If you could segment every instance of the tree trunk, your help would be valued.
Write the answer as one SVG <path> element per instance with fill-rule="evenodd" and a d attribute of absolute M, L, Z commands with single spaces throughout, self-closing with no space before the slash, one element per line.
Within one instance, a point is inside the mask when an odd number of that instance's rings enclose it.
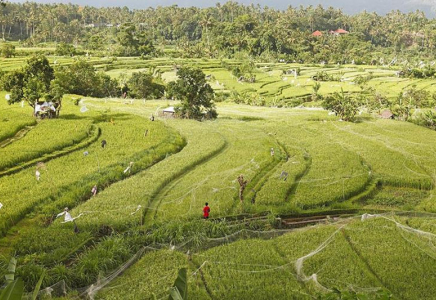
<path fill-rule="evenodd" d="M 3 23 L 1 27 L 2 31 L 2 39 L 4 42 L 5 38 L 5 28 L 6 30 L 5 26 L 6 27 Z"/>
<path fill-rule="evenodd" d="M 56 108 L 56 118 L 58 118 L 60 114 L 60 111 L 62 106 L 62 102 L 63 101 L 59 100 L 58 105 Z"/>
<path fill-rule="evenodd" d="M 33 117 L 36 117 L 36 111 L 35 113 L 36 105 L 32 105 L 32 103 L 28 102 L 28 103 L 33 109 Z"/>

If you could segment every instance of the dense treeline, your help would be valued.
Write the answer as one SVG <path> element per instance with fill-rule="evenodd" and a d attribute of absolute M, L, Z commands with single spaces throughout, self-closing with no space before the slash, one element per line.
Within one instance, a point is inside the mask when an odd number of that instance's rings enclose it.
<path fill-rule="evenodd" d="M 51 67 L 47 58 L 43 55 L 34 55 L 27 60 L 26 64 L 23 68 L 7 73 L 0 72 L 0 90 L 4 90 L 10 93 L 6 99 L 9 104 L 27 101 L 34 110 L 34 116 L 45 117 L 53 117 L 58 116 L 61 109 L 63 95 L 67 93 L 95 97 L 118 97 L 140 99 L 161 99 L 167 91 L 167 97 L 180 100 L 181 104 L 175 107 L 176 115 L 185 118 L 189 118 L 198 120 L 216 118 L 217 115 L 214 102 L 214 91 L 206 81 L 206 77 L 201 69 L 185 67 L 180 68 L 177 73 L 178 79 L 165 85 L 159 73 L 155 75 L 151 72 L 134 72 L 127 82 L 121 83 L 103 72 L 97 72 L 92 65 L 84 60 L 78 60 L 68 65 Z M 41 109 L 40 105 L 49 105 L 50 109 Z"/>
<path fill-rule="evenodd" d="M 352 16 L 344 14 L 340 9 L 317 7 L 290 7 L 283 11 L 257 5 L 245 6 L 232 1 L 209 8 L 185 8 L 174 6 L 151 8 L 143 10 L 130 10 L 126 7 L 102 8 L 64 4 L 9 3 L 4 7 L 0 6 L 0 37 L 4 40 L 20 40 L 28 44 L 34 44 L 42 42 L 59 42 L 70 43 L 88 50 L 100 50 L 109 55 L 145 55 L 156 54 L 156 49 L 163 49 L 166 44 L 175 45 L 179 51 L 172 54 L 195 57 L 204 57 L 233 56 L 243 54 L 263 58 L 279 58 L 304 62 L 339 62 L 372 63 L 389 64 L 393 58 L 401 59 L 412 57 L 419 59 L 431 58 L 436 45 L 435 20 L 429 19 L 420 11 L 405 14 L 398 11 L 393 11 L 384 16 L 373 13 L 363 12 Z M 340 28 L 346 30 L 350 34 L 336 35 L 328 33 Z M 323 36 L 316 37 L 311 34 L 318 29 Z"/>

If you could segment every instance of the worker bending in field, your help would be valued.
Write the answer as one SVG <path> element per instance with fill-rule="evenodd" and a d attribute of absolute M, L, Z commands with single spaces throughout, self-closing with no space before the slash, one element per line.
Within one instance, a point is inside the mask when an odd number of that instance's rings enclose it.
<path fill-rule="evenodd" d="M 208 219 L 209 218 L 210 208 L 208 205 L 207 201 L 205 204 L 205 207 L 203 209 L 203 215 L 204 219 Z"/>

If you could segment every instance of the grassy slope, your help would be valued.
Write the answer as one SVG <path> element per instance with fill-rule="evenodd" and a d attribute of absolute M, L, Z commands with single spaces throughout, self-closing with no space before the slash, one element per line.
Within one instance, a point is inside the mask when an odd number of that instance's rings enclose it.
<path fill-rule="evenodd" d="M 153 169 L 113 186 L 79 208 L 73 213 L 92 211 L 104 207 L 105 212 L 97 218 L 88 217 L 81 220 L 83 228 L 92 230 L 107 225 L 122 228 L 128 224 L 139 224 L 140 215 L 130 215 L 139 204 L 151 204 L 152 213 L 146 212 L 146 221 L 151 223 L 155 215 L 159 222 L 177 218 L 196 218 L 200 216 L 203 202 L 212 198 L 212 216 L 224 216 L 230 213 L 253 212 L 279 207 L 278 212 L 289 212 L 314 207 L 322 209 L 326 205 L 334 205 L 367 188 L 371 179 L 380 179 L 383 185 L 396 186 L 416 192 L 403 193 L 403 202 L 408 202 L 408 197 L 413 198 L 410 208 L 434 210 L 433 184 L 436 161 L 430 153 L 434 152 L 433 132 L 407 123 L 377 120 L 357 124 L 341 123 L 321 111 L 273 109 L 224 104 L 219 106 L 220 120 L 206 124 L 172 121 L 165 122 L 180 132 L 189 140 L 196 140 L 199 146 L 191 145 L 194 149 L 169 157 Z M 312 256 L 304 262 L 304 275 L 318 274 L 318 281 L 322 286 L 359 289 L 386 288 L 398 298 L 431 297 L 433 291 L 431 287 L 434 251 L 419 235 L 406 233 L 389 220 L 378 220 L 365 223 L 353 222 L 336 234 L 332 242 L 318 255 Z M 303 274 L 291 265 L 298 258 L 317 248 L 337 227 L 319 227 L 317 232 L 302 231 L 276 240 L 276 244 L 263 241 L 238 242 L 222 251 L 218 248 L 199 254 L 208 257 L 215 255 L 223 265 L 234 264 L 238 268 L 228 269 L 212 263 L 204 265 L 204 278 L 192 278 L 192 297 L 202 299 L 208 292 L 217 297 L 233 296 L 243 298 L 262 297 L 272 293 L 279 298 L 284 295 L 300 298 L 317 295 L 321 290 L 311 280 L 302 285 L 298 280 Z M 322 82 L 320 92 L 324 95 L 339 90 L 360 91 L 356 85 L 350 84 L 350 80 L 363 73 L 360 67 L 332 68 L 302 67 L 300 78 L 281 78 L 280 70 L 287 66 L 274 65 L 258 71 L 256 84 L 239 83 L 215 62 L 193 60 L 187 64 L 198 64 L 216 77 L 215 85 L 221 89 L 256 92 L 269 101 L 279 98 L 288 99 L 311 92 L 313 82 L 309 79 L 320 70 L 346 78 L 345 82 Z M 7 204 L 15 199 L 15 203 L 35 201 L 43 191 L 49 195 L 51 188 L 69 184 L 68 177 L 76 173 L 78 179 L 89 178 L 77 170 L 84 158 L 80 151 L 48 163 L 48 172 L 63 169 L 50 181 L 34 187 L 33 174 L 19 173 L 8 182 L 0 182 L 5 197 L 0 199 Z M 117 100 L 87 100 L 91 111 L 96 107 L 123 111 L 126 115 L 114 115 L 115 126 L 110 122 L 101 122 L 103 132 L 115 137 L 135 136 L 135 130 L 142 132 L 144 119 L 128 116 L 133 113 L 147 117 L 171 102 L 148 102 L 136 101 L 129 105 Z M 433 91 L 434 85 L 425 80 L 398 80 L 391 71 L 373 69 L 375 77 L 368 84 L 394 97 L 403 89 L 415 84 Z M 125 145 L 109 139 L 110 147 L 116 148 L 116 155 L 109 158 L 121 173 L 138 147 L 127 139 Z M 246 201 L 243 206 L 233 200 L 237 197 L 236 176 L 242 172 L 252 181 L 247 189 L 247 197 L 252 187 L 259 189 L 255 205 Z M 129 73 L 136 68 L 162 65 L 168 80 L 175 77 L 165 60 L 146 62 L 120 59 L 112 65 Z M 399 283 L 388 269 L 393 266 L 398 266 L 396 273 L 407 278 L 410 265 L 419 278 L 429 276 L 414 287 L 412 278 Z M 50 252 L 55 248 L 65 256 L 71 249 L 57 247 L 61 240 L 53 239 L 52 248 L 33 250 Z M 46 233 L 51 236 L 65 229 L 57 221 Z M 80 237 L 71 235 L 69 244 L 88 240 L 89 235 L 83 232 Z M 276 179 L 281 170 L 287 170 L 290 175 L 289 181 L 285 182 Z M 193 272 L 205 261 L 199 258 L 190 266 Z M 235 288 L 233 292 L 220 285 L 217 277 Z M 13 198 L 19 185 L 24 201 Z M 270 267 L 278 267 L 276 279 L 270 275 Z M 78 257 L 78 266 L 88 263 L 85 256 Z M 270 146 L 276 149 L 277 157 L 272 158 L 269 153 Z M 413 253 L 413 258 L 402 264 L 406 253 Z M 96 255 L 105 249 L 104 244 L 95 248 Z M 252 287 L 249 283 L 262 287 L 266 294 Z M 171 279 L 175 277 L 172 269 L 165 271 Z M 429 192 L 419 193 L 418 187 L 427 188 Z M 291 160 L 283 160 L 285 149 Z M 91 151 L 97 152 L 100 145 L 94 145 Z M 209 292 L 203 288 L 204 281 L 208 283 Z M 8 204 L 2 210 L 10 214 Z M 385 253 L 390 253 L 389 259 L 384 259 Z M 122 74 L 114 70 L 112 76 Z M 45 258 L 47 264 L 51 264 L 50 258 Z M 99 67 L 103 68 L 107 63 L 103 62 Z M 128 125 L 121 130 L 120 124 Z M 375 238 L 371 232 L 379 233 Z M 385 237 L 385 230 L 391 236 Z M 164 293 L 160 288 L 156 293 Z"/>
<path fill-rule="evenodd" d="M 1 227 L 3 231 L 21 218 L 39 203 L 56 200 L 58 207 L 76 205 L 82 196 L 78 189 L 98 183 L 105 184 L 103 180 L 111 170 L 118 170 L 118 174 L 123 174 L 123 170 L 128 166 L 130 161 L 140 159 L 147 149 L 162 143 L 174 132 L 167 129 L 159 122 L 153 122 L 137 117 L 118 114 L 111 114 L 104 121 L 96 123 L 102 130 L 101 140 L 106 139 L 109 145 L 104 149 L 97 143 L 92 144 L 86 149 L 90 155 L 85 156 L 82 151 L 76 151 L 68 155 L 47 162 L 41 171 L 41 181 L 36 181 L 35 176 L 35 169 L 26 169 L 20 172 L 0 178 L 0 185 L 2 192 L 0 202 L 4 204 L 3 210 L 4 214 L 0 219 Z M 92 116 L 92 112 L 86 116 L 77 116 L 79 123 L 81 118 L 86 125 Z M 149 135 L 144 139 L 144 130 L 149 129 Z M 80 183 L 80 188 L 76 185 L 81 181 L 87 179 L 85 183 Z M 70 109 L 79 111 L 76 106 Z M 93 116 L 99 116 L 95 112 Z M 25 136 L 23 142 L 27 141 Z M 20 193 L 15 192 L 20 189 Z"/>
<path fill-rule="evenodd" d="M 2 142 L 9 138 L 11 138 L 21 129 L 27 126 L 32 126 L 36 124 L 36 120 L 32 116 L 32 109 L 26 106 L 22 108 L 20 105 L 14 105 L 12 106 L 8 105 L 5 99 L 6 92 L 0 92 L 0 108 L 1 112 L 0 121 L 0 142 Z"/>
<path fill-rule="evenodd" d="M 152 298 L 152 293 L 164 296 L 163 286 L 169 287 L 177 272 L 177 267 L 188 266 L 189 299 L 205 299 L 205 297 L 243 299 L 286 299 L 309 299 L 323 296 L 334 288 L 367 294 L 374 300 L 377 292 L 384 290 L 393 295 L 395 299 L 433 299 L 435 292 L 433 282 L 436 275 L 434 268 L 436 264 L 434 250 L 428 242 L 434 242 L 434 219 L 422 218 L 386 216 L 367 220 L 363 222 L 359 219 L 349 219 L 333 225 L 321 225 L 294 231 L 277 238 L 264 240 L 252 239 L 239 241 L 192 254 L 192 258 L 184 257 L 177 251 L 171 252 L 162 250 L 144 255 L 142 260 L 104 289 L 100 295 L 101 299 L 122 299 L 126 293 L 131 297 Z M 415 225 L 417 229 L 431 228 L 431 232 L 413 231 L 406 223 Z M 130 286 L 144 285 L 144 289 L 131 289 Z M 167 264 L 162 264 L 162 258 L 175 263 Z M 152 288 L 160 280 L 164 281 L 162 285 Z"/>

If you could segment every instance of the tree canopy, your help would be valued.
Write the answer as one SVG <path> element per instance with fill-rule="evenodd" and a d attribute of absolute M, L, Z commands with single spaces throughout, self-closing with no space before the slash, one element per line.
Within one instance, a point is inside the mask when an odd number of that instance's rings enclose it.
<path fill-rule="evenodd" d="M 117 55 L 122 56 L 146 56 L 152 54 L 155 50 L 153 43 L 147 36 L 144 32 L 137 32 L 135 27 L 132 23 L 128 23 L 123 25 L 117 33 L 117 39 L 119 43 L 119 47 L 117 47 Z"/>
<path fill-rule="evenodd" d="M 55 51 L 56 55 L 67 56 L 74 55 L 76 54 L 76 50 L 74 46 L 73 45 L 62 42 L 56 46 L 56 50 Z"/>
<path fill-rule="evenodd" d="M 120 96 L 121 92 L 117 80 L 112 79 L 107 75 L 102 72 L 96 72 L 93 66 L 83 60 L 79 60 L 69 65 L 56 67 L 56 71 L 51 67 L 46 57 L 42 55 L 35 55 L 30 58 L 22 69 L 7 73 L 3 76 L 2 83 L 3 89 L 10 92 L 9 104 L 17 103 L 23 100 L 27 101 L 31 107 L 35 110 L 38 103 L 46 101 L 52 102 L 56 109 L 56 114 L 60 112 L 62 98 L 65 93 L 76 94 L 95 97 L 113 97 Z"/>
<path fill-rule="evenodd" d="M 324 100 L 322 104 L 325 109 L 333 111 L 341 119 L 345 121 L 354 121 L 355 117 L 359 110 L 360 105 L 361 105 L 359 101 L 353 97 L 341 90 L 341 94 L 337 92 L 329 96 Z"/>
<path fill-rule="evenodd" d="M 158 82 L 151 74 L 143 72 L 134 72 L 130 78 L 127 82 L 127 86 L 129 90 L 129 94 L 132 98 L 145 99 L 158 99 L 163 97 L 165 91 L 165 87 L 162 83 Z"/>
<path fill-rule="evenodd" d="M 173 97 L 181 101 L 181 106 L 177 108 L 177 112 L 181 117 L 200 120 L 204 118 L 211 119 L 217 117 L 217 114 L 214 102 L 214 92 L 210 85 L 206 81 L 206 76 L 199 68 L 182 67 L 177 72 L 178 80 L 169 83 L 167 89 L 167 97 Z"/>
<path fill-rule="evenodd" d="M 276 58 L 305 63 L 319 63 L 323 61 L 333 63 L 355 62 L 357 64 L 389 64 L 395 59 L 399 62 L 406 58 L 415 60 L 432 59 L 436 46 L 436 19 L 427 18 L 423 12 L 419 11 L 405 13 L 395 10 L 383 16 L 375 13 L 362 12 L 354 15 L 347 15 L 341 10 L 322 6 L 292 7 L 282 10 L 252 5 L 245 5 L 232 1 L 212 7 L 204 8 L 172 6 L 134 10 L 123 7 L 100 8 L 70 4 L 9 3 L 4 7 L 0 7 L 2 18 L 0 29 L 1 38 L 11 40 L 21 40 L 28 44 L 43 42 L 61 42 L 83 46 L 86 50 L 98 50 L 110 55 L 146 56 L 153 55 L 168 44 L 177 47 L 170 55 L 189 57 L 231 57 L 243 53 L 250 56 L 265 59 Z M 314 31 L 319 31 L 321 35 L 313 36 Z M 334 32 L 339 29 L 345 30 L 340 33 Z"/>
<path fill-rule="evenodd" d="M 7 43 L 4 43 L 0 48 L 0 56 L 4 57 L 5 58 L 9 58 L 15 56 L 16 51 L 15 50 L 15 46 L 11 44 Z"/>
<path fill-rule="evenodd" d="M 10 104 L 19 102 L 23 100 L 27 101 L 30 106 L 35 109 L 36 106 L 40 100 L 51 100 L 60 101 L 60 99 L 56 99 L 50 94 L 51 90 L 51 82 L 54 78 L 54 70 L 50 65 L 46 57 L 42 55 L 34 55 L 29 59 L 24 67 L 20 70 L 13 71 L 5 75 L 4 79 L 2 80 L 3 88 L 7 91 L 11 93 L 8 103 Z"/>
<path fill-rule="evenodd" d="M 69 65 L 61 66 L 56 69 L 55 74 L 56 79 L 53 82 L 53 86 L 59 91 L 63 91 L 63 93 L 68 93 L 94 97 L 119 96 L 121 92 L 118 86 L 118 82 L 102 72 L 96 72 L 93 66 L 83 60 L 79 60 Z"/>

